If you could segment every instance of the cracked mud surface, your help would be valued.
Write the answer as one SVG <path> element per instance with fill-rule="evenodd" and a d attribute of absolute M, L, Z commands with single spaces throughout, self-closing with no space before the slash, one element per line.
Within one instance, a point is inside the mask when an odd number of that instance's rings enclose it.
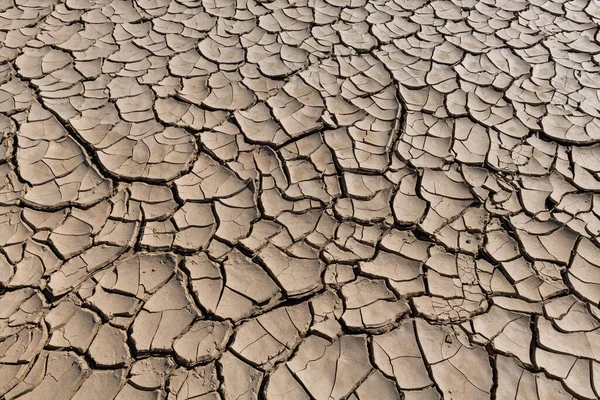
<path fill-rule="evenodd" d="M 203 400 L 572 399 L 594 399 L 600 396 L 600 3 L 595 0 L 98 0 L 0 0 L 0 399 L 61 400 Z"/>

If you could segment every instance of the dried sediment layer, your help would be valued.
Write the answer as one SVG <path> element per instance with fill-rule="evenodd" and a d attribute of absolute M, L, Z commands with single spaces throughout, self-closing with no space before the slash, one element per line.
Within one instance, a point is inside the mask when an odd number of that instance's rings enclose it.
<path fill-rule="evenodd" d="M 189 0 L 5 0 L 0 7 L 0 398 L 45 400 L 246 399 L 288 400 L 487 399 L 594 399 L 600 397 L 600 201 L 600 4 L 593 0 L 393 0 Z"/>

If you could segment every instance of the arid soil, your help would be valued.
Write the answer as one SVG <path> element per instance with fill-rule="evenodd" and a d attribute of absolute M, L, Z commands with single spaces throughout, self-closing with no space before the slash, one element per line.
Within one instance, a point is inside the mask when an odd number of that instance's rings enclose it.
<path fill-rule="evenodd" d="M 0 0 L 0 398 L 32 400 L 261 400 L 598 399 L 600 387 L 600 0 Z"/>

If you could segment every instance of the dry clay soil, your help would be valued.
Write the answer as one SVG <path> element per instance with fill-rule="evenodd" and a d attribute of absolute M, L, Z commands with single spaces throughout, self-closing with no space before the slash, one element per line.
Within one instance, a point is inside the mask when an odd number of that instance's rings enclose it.
<path fill-rule="evenodd" d="M 0 399 L 47 400 L 377 400 L 492 399 L 531 400 L 598 399 L 600 387 L 600 0 L 0 0 Z"/>

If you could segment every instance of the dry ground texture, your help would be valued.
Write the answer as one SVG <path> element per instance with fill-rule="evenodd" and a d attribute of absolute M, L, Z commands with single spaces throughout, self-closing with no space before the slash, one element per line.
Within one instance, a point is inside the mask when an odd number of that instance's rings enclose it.
<path fill-rule="evenodd" d="M 74 400 L 262 400 L 597 399 L 600 387 L 600 0 L 0 0 L 0 399 Z"/>

